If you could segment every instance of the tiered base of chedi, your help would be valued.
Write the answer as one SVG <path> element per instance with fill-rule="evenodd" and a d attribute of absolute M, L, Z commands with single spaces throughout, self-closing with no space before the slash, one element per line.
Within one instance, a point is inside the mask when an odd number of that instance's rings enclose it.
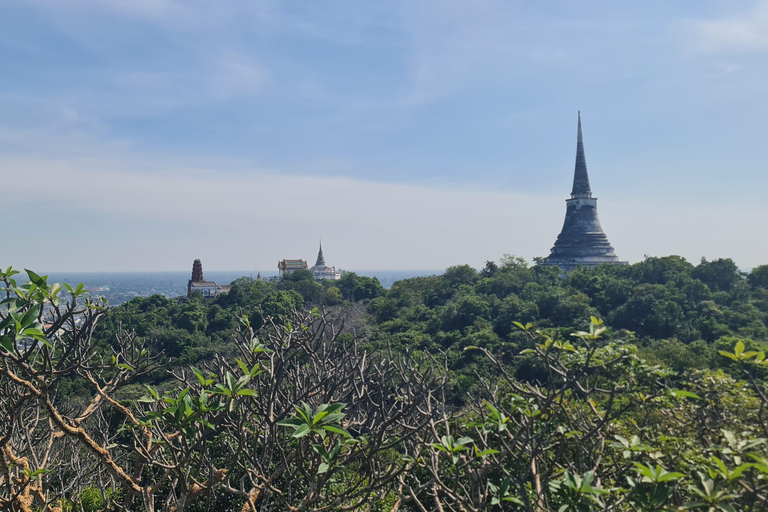
<path fill-rule="evenodd" d="M 538 264 L 542 265 L 557 266 L 565 273 L 579 266 L 593 266 L 604 264 L 626 265 L 627 262 L 619 260 L 602 229 L 597 212 L 597 198 L 593 198 L 589 181 L 583 144 L 581 121 L 579 112 L 576 163 L 571 198 L 566 200 L 567 210 L 563 227 L 548 257 Z"/>

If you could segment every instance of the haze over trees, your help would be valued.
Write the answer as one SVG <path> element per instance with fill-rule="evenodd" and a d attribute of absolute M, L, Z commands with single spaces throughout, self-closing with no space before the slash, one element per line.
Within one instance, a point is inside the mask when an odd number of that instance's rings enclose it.
<path fill-rule="evenodd" d="M 768 508 L 768 441 L 765 344 L 768 339 L 768 264 L 744 275 L 731 260 L 702 261 L 698 266 L 672 255 L 630 265 L 576 269 L 562 279 L 553 267 L 529 267 L 523 260 L 508 256 L 477 271 L 468 266 L 450 267 L 443 275 L 404 280 L 385 291 L 376 280 L 347 273 L 341 281 L 319 283 L 300 273 L 276 284 L 239 278 L 228 295 L 212 298 L 138 298 L 111 310 L 79 288 L 52 283 L 32 272 L 4 271 L 0 327 L 0 508 L 11 510 L 168 510 L 574 511 L 761 510 Z"/>

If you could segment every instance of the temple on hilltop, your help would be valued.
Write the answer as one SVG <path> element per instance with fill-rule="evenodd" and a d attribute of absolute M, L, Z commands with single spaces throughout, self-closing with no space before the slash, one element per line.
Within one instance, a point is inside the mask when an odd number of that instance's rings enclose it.
<path fill-rule="evenodd" d="M 617 265 L 624 265 L 628 263 L 619 260 L 602 229 L 597 212 L 597 198 L 593 198 L 588 176 L 583 141 L 580 112 L 578 118 L 577 152 L 571 198 L 566 200 L 567 208 L 563 227 L 548 257 L 538 264 L 542 265 L 557 266 L 565 273 L 581 265 L 590 267 L 606 263 Z"/>
<path fill-rule="evenodd" d="M 340 280 L 342 276 L 342 272 L 334 267 L 327 266 L 324 257 L 322 247 L 322 242 L 320 241 L 319 251 L 315 265 L 310 269 L 316 280 Z"/>
<path fill-rule="evenodd" d="M 228 285 L 218 285 L 214 282 L 205 280 L 203 274 L 202 264 L 200 259 L 195 259 L 193 263 L 192 275 L 190 280 L 188 282 L 188 295 L 190 295 L 194 292 L 199 292 L 205 297 L 212 297 L 229 292 L 232 286 Z"/>
<path fill-rule="evenodd" d="M 307 270 L 308 268 L 307 262 L 305 260 L 297 259 L 285 259 L 278 262 L 279 277 L 282 278 L 286 276 L 291 274 L 297 270 Z"/>

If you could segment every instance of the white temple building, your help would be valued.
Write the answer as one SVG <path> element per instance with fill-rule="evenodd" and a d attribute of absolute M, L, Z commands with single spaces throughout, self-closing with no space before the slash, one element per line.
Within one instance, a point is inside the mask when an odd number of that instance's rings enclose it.
<path fill-rule="evenodd" d="M 327 266 L 325 262 L 322 248 L 322 244 L 320 241 L 320 245 L 317 260 L 314 266 L 310 270 L 316 280 L 340 280 L 342 276 L 342 272 L 334 267 Z"/>

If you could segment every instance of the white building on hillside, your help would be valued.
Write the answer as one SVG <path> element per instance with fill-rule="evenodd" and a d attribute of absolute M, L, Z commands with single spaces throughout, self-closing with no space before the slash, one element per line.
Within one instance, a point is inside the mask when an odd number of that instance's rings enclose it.
<path fill-rule="evenodd" d="M 336 268 L 327 266 L 325 262 L 321 243 L 320 241 L 319 253 L 315 265 L 310 269 L 316 280 L 341 280 L 342 274 L 340 270 L 336 270 Z"/>

